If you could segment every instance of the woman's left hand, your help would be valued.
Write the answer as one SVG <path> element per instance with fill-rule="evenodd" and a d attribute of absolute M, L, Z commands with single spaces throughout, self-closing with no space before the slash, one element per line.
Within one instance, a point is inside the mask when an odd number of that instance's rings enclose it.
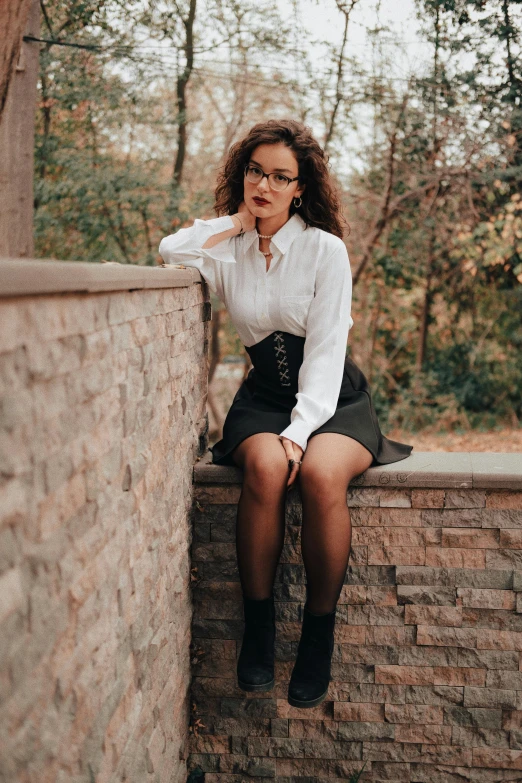
<path fill-rule="evenodd" d="M 287 484 L 287 489 L 290 489 L 293 485 L 296 479 L 301 466 L 297 462 L 301 461 L 304 451 L 300 446 L 288 438 L 282 437 L 280 439 L 286 454 L 288 460 L 294 460 L 294 463 L 289 463 L 289 476 Z"/>

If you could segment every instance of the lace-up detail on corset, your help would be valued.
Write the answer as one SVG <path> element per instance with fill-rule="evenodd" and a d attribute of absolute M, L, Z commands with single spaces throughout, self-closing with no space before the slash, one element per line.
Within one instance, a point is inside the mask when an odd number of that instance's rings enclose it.
<path fill-rule="evenodd" d="M 288 361 L 286 353 L 286 350 L 283 333 L 277 330 L 274 334 L 274 347 L 278 369 L 280 382 L 281 386 L 291 386 Z"/>

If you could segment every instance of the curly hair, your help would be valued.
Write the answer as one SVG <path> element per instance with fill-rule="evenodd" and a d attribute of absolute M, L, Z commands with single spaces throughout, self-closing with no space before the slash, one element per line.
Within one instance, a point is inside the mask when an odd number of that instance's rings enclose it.
<path fill-rule="evenodd" d="M 299 122 L 287 119 L 272 119 L 254 125 L 243 139 L 231 146 L 226 161 L 219 174 L 215 191 L 215 200 L 214 209 L 218 216 L 236 213 L 244 197 L 244 169 L 250 159 L 251 154 L 258 145 L 283 143 L 294 152 L 298 165 L 300 184 L 306 184 L 306 188 L 301 195 L 302 203 L 297 209 L 291 202 L 290 215 L 298 212 L 307 225 L 316 227 L 342 238 L 344 225 L 349 227 L 342 213 L 339 193 L 332 181 L 329 170 L 328 156 L 313 136 L 310 128 Z"/>

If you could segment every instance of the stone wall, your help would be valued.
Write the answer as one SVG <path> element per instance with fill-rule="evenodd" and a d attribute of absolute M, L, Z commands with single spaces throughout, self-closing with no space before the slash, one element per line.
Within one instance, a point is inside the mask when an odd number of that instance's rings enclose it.
<path fill-rule="evenodd" d="M 291 490 L 287 499 L 286 541 L 276 579 L 277 655 L 275 691 L 264 694 L 246 694 L 236 686 L 235 669 L 242 634 L 241 601 L 234 544 L 236 508 L 241 488 L 241 470 L 208 465 L 204 459 L 195 468 L 193 567 L 194 637 L 190 768 L 196 781 L 227 783 L 272 778 L 281 783 L 348 780 L 365 765 L 361 780 L 413 783 L 495 783 L 522 779 L 522 454 L 414 454 L 403 463 L 368 470 L 348 491 L 353 528 L 352 554 L 337 613 L 333 676 L 327 700 L 317 708 L 302 710 L 290 707 L 286 699 L 288 681 L 296 652 L 305 592 L 305 577 L 300 554 L 301 506 L 298 487 Z"/>
<path fill-rule="evenodd" d="M 191 618 L 189 546 L 193 464 L 206 447 L 207 343 L 210 313 L 209 298 L 196 270 L 154 269 L 94 264 L 8 261 L 0 263 L 0 470 L 0 779 L 8 783 L 102 783 L 106 781 L 173 783 L 186 780 L 190 622 Z"/>

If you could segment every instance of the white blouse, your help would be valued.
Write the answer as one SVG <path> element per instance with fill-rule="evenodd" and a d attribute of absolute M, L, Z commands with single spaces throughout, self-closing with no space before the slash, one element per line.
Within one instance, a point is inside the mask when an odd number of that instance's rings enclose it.
<path fill-rule="evenodd" d="M 308 226 L 296 212 L 273 237 L 270 243 L 272 259 L 267 272 L 265 258 L 260 251 L 256 229 L 225 239 L 211 248 L 202 248 L 209 237 L 235 226 L 231 216 L 225 216 L 208 220 L 196 219 L 193 226 L 181 229 L 161 241 L 159 251 L 165 263 L 197 267 L 213 292 L 224 302 L 243 345 L 250 347 L 278 329 L 305 338 L 303 359 L 298 376 L 297 402 L 291 412 L 290 425 L 279 434 L 298 444 L 304 451 L 311 433 L 331 418 L 335 412 L 342 382 L 348 333 L 353 323 L 351 316 L 352 278 L 347 250 L 341 239 L 323 230 Z"/>

